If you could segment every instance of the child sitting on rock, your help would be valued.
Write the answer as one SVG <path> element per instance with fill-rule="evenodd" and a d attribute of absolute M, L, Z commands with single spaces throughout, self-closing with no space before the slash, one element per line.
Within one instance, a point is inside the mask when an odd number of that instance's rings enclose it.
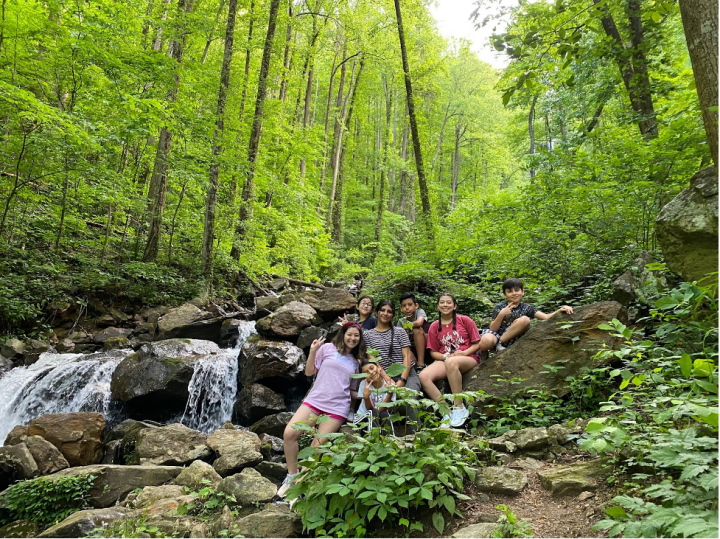
<path fill-rule="evenodd" d="M 389 414 L 387 408 L 379 408 L 377 405 L 381 402 L 390 402 L 395 400 L 396 396 L 393 392 L 380 393 L 378 390 L 389 385 L 394 385 L 393 381 L 386 375 L 381 367 L 369 359 L 366 359 L 361 362 L 361 373 L 368 375 L 360 384 L 358 390 L 358 394 L 361 398 L 361 403 L 354 417 L 354 423 L 358 424 L 367 419 L 368 423 L 368 430 L 370 430 L 375 426 L 379 426 L 379 418 L 389 423 L 391 429 L 393 428 L 392 423 L 388 420 Z"/>
<path fill-rule="evenodd" d="M 528 331 L 532 317 L 542 320 L 548 319 L 561 311 L 570 314 L 574 313 L 572 307 L 566 305 L 561 307 L 556 311 L 550 314 L 543 313 L 531 305 L 521 302 L 524 292 L 524 285 L 518 278 L 510 278 L 503 283 L 502 290 L 506 299 L 495 306 L 491 315 L 492 320 L 489 329 L 484 329 L 481 334 L 480 350 L 484 352 L 494 349 L 498 352 L 504 350 L 515 342 Z"/>
<path fill-rule="evenodd" d="M 405 316 L 401 317 L 397 323 L 397 327 L 405 329 L 411 342 L 411 350 L 417 359 L 416 366 L 416 370 L 418 373 L 425 368 L 425 355 L 427 339 L 427 333 L 429 329 L 429 325 L 425 311 L 421 309 L 413 293 L 404 293 L 400 299 L 400 310 Z"/>

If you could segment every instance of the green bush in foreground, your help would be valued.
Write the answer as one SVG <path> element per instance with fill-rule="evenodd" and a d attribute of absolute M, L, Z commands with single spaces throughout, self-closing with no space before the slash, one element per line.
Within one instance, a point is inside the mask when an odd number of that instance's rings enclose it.
<path fill-rule="evenodd" d="M 44 477 L 20 482 L 11 486 L 2 497 L 3 510 L 0 514 L 0 526 L 21 519 L 31 520 L 37 523 L 41 528 L 47 528 L 63 520 L 73 513 L 81 510 L 90 508 L 89 501 L 89 493 L 97 476 L 89 475 L 48 478 Z"/>

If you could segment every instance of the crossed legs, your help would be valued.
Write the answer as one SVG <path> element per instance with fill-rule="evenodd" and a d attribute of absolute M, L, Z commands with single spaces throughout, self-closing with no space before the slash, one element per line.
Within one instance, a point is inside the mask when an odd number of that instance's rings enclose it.
<path fill-rule="evenodd" d="M 502 335 L 499 340 L 501 344 L 508 342 L 513 339 L 522 335 L 528 330 L 531 320 L 526 316 L 522 316 L 514 321 Z M 488 351 L 494 349 L 498 343 L 498 338 L 494 335 L 490 333 L 486 333 L 481 336 L 481 340 L 480 351 Z"/>

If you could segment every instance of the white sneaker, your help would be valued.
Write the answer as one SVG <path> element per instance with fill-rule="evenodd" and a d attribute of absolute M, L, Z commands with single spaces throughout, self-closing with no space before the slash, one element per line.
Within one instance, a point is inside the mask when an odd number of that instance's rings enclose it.
<path fill-rule="evenodd" d="M 440 423 L 440 424 L 439 428 L 444 429 L 449 429 L 451 424 L 451 416 L 447 414 L 445 415 L 444 415 Z"/>
<path fill-rule="evenodd" d="M 293 485 L 298 474 L 287 474 L 282 484 L 278 490 L 277 495 L 280 498 L 284 498 L 285 494 L 289 488 Z"/>
<path fill-rule="evenodd" d="M 452 413 L 450 419 L 450 425 L 453 427 L 461 427 L 467 420 L 469 416 L 469 411 L 464 407 L 457 407 L 452 410 Z"/>
<path fill-rule="evenodd" d="M 502 344 L 499 342 L 498 342 L 495 348 L 495 352 L 501 352 L 507 349 L 506 348 L 503 344 Z"/>

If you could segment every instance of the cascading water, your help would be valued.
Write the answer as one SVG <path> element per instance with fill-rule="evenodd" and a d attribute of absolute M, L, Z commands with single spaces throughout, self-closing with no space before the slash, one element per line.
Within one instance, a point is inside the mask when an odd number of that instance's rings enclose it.
<path fill-rule="evenodd" d="M 231 418 L 237 391 L 237 385 L 238 357 L 240 349 L 247 338 L 256 333 L 254 322 L 241 322 L 238 326 L 239 335 L 237 343 L 234 348 L 223 350 L 220 354 L 212 355 L 197 361 L 194 367 L 194 372 L 188 387 L 189 397 L 181 422 L 191 428 L 207 433 L 214 431 Z"/>
<path fill-rule="evenodd" d="M 81 354 L 71 354 L 43 353 L 34 365 L 16 367 L 0 378 L 0 445 L 14 426 L 26 424 L 33 419 L 47 413 L 79 412 L 99 412 L 107 417 L 113 412 L 114 406 L 110 398 L 110 385 L 112 374 L 119 362 L 131 352 L 126 349 L 108 352 L 85 355 Z"/>

